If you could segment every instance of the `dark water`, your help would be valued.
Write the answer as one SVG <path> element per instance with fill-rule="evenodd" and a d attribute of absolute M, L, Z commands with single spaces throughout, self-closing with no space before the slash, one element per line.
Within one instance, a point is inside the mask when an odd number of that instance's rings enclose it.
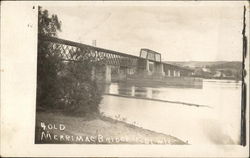
<path fill-rule="evenodd" d="M 140 86 L 140 87 L 123 84 L 117 84 L 115 83 L 108 86 L 106 90 L 107 93 L 125 95 L 138 97 L 158 99 L 170 101 L 178 101 L 195 104 L 207 105 L 213 108 L 196 107 L 188 106 L 181 104 L 175 104 L 139 99 L 117 97 L 115 96 L 104 96 L 101 105 L 101 110 L 106 115 L 118 119 L 122 119 L 129 123 L 135 124 L 142 127 L 175 136 L 185 141 L 187 140 L 190 144 L 236 144 L 239 142 L 240 118 L 241 85 L 241 83 L 232 81 L 221 80 L 203 80 L 203 89 L 164 87 L 160 88 L 144 87 Z"/>

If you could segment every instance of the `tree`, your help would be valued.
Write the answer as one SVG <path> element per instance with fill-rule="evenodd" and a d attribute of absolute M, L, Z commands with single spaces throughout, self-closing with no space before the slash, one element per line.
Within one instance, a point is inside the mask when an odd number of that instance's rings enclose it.
<path fill-rule="evenodd" d="M 63 103 L 62 103 L 64 106 L 67 113 L 76 115 L 95 114 L 93 113 L 98 114 L 99 112 L 99 104 L 102 98 L 101 97 L 101 93 L 99 89 L 95 80 L 92 80 L 91 73 L 92 67 L 96 65 L 96 63 L 88 59 L 86 59 L 80 62 L 68 62 L 63 74 L 61 74 L 60 83 L 62 84 L 61 87 L 61 94 L 60 98 L 62 99 Z"/>
<path fill-rule="evenodd" d="M 68 62 L 64 61 L 61 55 L 62 51 L 59 44 L 52 43 L 39 40 L 38 47 L 38 54 L 37 77 L 37 106 L 50 110 L 54 109 L 58 110 L 59 109 L 69 114 L 77 114 L 82 115 L 88 113 L 92 114 L 95 113 L 99 113 L 99 104 L 101 100 L 101 93 L 98 89 L 96 81 L 92 80 L 91 75 L 91 71 L 93 66 L 99 64 L 93 61 L 95 60 L 81 58 L 81 61 L 76 61 Z M 54 37 L 58 36 L 57 35 L 58 31 L 61 31 L 61 22 L 55 14 L 50 16 L 48 10 L 43 10 L 39 6 L 38 15 L 38 34 L 43 35 Z M 81 53 L 78 48 L 74 53 Z M 53 47 L 54 44 L 57 47 Z"/>
<path fill-rule="evenodd" d="M 62 22 L 58 19 L 57 15 L 53 14 L 50 17 L 48 10 L 43 10 L 42 7 L 39 6 L 38 9 L 38 33 L 44 35 L 56 37 L 59 30 L 60 32 L 61 30 L 61 26 Z"/>
<path fill-rule="evenodd" d="M 37 70 L 37 106 L 46 108 L 50 107 L 54 107 L 56 104 L 56 98 L 59 91 L 57 84 L 56 84 L 58 79 L 57 76 L 57 72 L 60 68 L 62 64 L 56 52 L 60 50 L 51 49 L 51 44 L 39 40 L 38 45 Z M 61 23 L 58 19 L 57 15 L 54 15 L 50 16 L 48 10 L 44 10 L 39 5 L 38 10 L 38 34 L 40 35 L 53 36 L 57 36 L 57 32 L 62 30 L 61 29 Z M 50 55 L 53 54 L 53 56 Z"/>

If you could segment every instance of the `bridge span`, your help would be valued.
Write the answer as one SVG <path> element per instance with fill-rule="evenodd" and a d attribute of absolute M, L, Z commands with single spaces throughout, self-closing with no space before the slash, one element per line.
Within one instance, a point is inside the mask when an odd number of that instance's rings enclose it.
<path fill-rule="evenodd" d="M 97 47 L 71 41 L 53 37 L 46 36 L 39 34 L 38 37 L 38 43 L 44 42 L 52 49 L 58 50 L 59 56 L 62 60 L 67 61 L 73 61 L 77 62 L 85 59 L 89 59 L 93 61 L 98 62 L 102 66 L 93 67 L 92 73 L 95 79 L 100 80 L 107 82 L 111 82 L 113 80 L 123 80 L 129 78 L 141 78 L 141 77 L 145 78 L 149 77 L 160 78 L 170 78 L 176 77 L 189 76 L 192 74 L 192 70 L 190 69 L 162 62 L 161 54 L 149 49 L 143 48 L 140 52 L 139 56 L 130 55 L 125 53 L 120 52 Z M 49 54 L 51 52 L 43 52 Z"/>

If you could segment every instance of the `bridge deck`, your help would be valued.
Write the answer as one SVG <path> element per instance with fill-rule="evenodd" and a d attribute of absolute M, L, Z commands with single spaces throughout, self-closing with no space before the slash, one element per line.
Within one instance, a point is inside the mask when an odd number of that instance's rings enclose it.
<path fill-rule="evenodd" d="M 106 49 L 84 44 L 58 38 L 54 37 L 47 36 L 39 34 L 38 37 L 38 41 L 47 43 L 50 48 L 56 50 L 58 50 L 58 52 L 63 60 L 72 61 L 79 61 L 88 58 L 94 61 L 97 61 L 101 63 L 110 65 L 119 66 L 130 68 L 133 68 L 140 67 L 140 63 L 144 63 L 147 59 L 137 56 L 131 55 L 124 53 L 116 51 Z M 163 64 L 164 68 L 180 69 L 184 70 L 189 71 L 189 69 L 169 64 L 159 61 L 153 61 L 154 63 L 158 63 Z M 46 53 L 53 53 L 51 52 L 43 52 Z"/>
<path fill-rule="evenodd" d="M 82 59 L 89 58 L 93 60 L 107 64 L 119 66 L 130 67 L 136 67 L 137 65 L 138 60 L 144 60 L 146 59 L 140 57 L 123 53 L 115 51 L 97 47 L 92 46 L 84 44 L 58 38 L 41 35 L 38 35 L 38 38 L 39 42 L 45 42 L 49 43 L 51 48 L 54 49 L 60 50 L 60 56 L 65 60 L 74 61 L 78 61 Z"/>

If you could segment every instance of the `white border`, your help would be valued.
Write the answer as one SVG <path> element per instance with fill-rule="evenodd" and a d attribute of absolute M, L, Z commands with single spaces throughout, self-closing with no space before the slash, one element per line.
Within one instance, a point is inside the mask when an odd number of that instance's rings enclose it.
<path fill-rule="evenodd" d="M 184 2 L 161 2 L 106 2 L 102 1 L 88 2 L 26 2 L 9 2 L 3 1 L 1 7 L 1 152 L 1 156 L 20 156 L 24 157 L 31 156 L 55 156 L 59 157 L 68 156 L 104 156 L 133 157 L 137 156 L 158 157 L 166 156 L 171 157 L 245 157 L 249 156 L 249 136 L 247 140 L 247 146 L 243 147 L 238 145 L 190 145 L 186 146 L 180 145 L 44 145 L 34 145 L 35 118 L 36 84 L 36 56 L 37 47 L 37 4 L 64 5 L 76 5 L 80 4 L 91 5 L 170 5 L 178 6 L 189 5 L 237 5 L 243 2 L 196 2 L 192 1 Z M 249 124 L 249 87 L 248 85 L 247 116 L 247 121 Z M 249 71 L 249 52 L 246 61 L 247 71 Z M 249 83 L 249 72 L 245 81 Z M 247 126 L 247 135 L 249 132 L 249 126 Z M 34 5 L 36 9 L 32 9 Z M 248 13 L 249 15 L 249 6 L 248 8 Z M 248 42 L 250 40 L 248 35 Z M 249 29 L 247 33 L 249 34 Z M 248 50 L 250 45 L 249 43 Z"/>

